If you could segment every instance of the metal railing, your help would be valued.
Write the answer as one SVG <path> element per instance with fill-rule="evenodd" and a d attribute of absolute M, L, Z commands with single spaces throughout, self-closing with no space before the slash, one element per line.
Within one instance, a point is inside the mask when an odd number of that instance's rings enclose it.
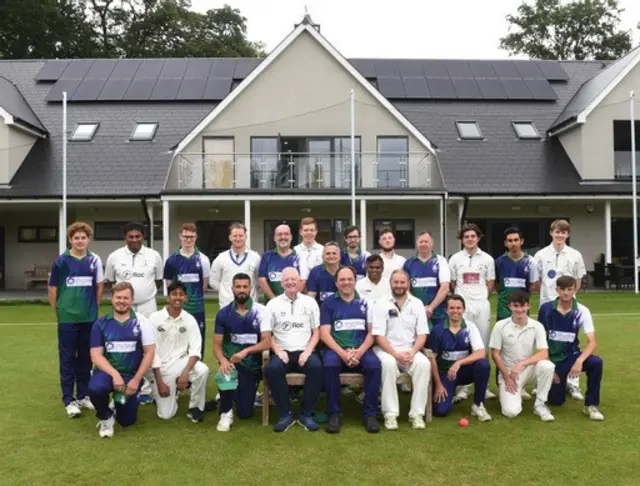
<path fill-rule="evenodd" d="M 632 151 L 614 151 L 614 177 L 617 179 L 632 179 Z M 638 166 L 640 163 L 640 151 L 636 151 L 636 177 L 640 176 L 640 167 Z"/>

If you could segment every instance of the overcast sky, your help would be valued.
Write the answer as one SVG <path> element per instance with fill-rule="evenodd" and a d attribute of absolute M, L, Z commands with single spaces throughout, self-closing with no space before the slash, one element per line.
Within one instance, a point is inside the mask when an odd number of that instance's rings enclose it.
<path fill-rule="evenodd" d="M 226 3 L 240 10 L 248 20 L 248 35 L 250 40 L 265 42 L 268 51 L 275 47 L 303 17 L 306 5 L 313 20 L 321 25 L 322 34 L 347 58 L 364 57 L 394 58 L 447 58 L 488 59 L 505 58 L 509 55 L 498 48 L 499 38 L 507 33 L 508 26 L 504 16 L 515 12 L 521 0 L 390 0 L 262 0 L 192 0 L 193 7 L 199 11 L 220 7 Z M 624 29 L 632 29 L 640 20 L 640 0 L 620 0 L 619 4 L 624 8 L 623 23 Z M 638 31 L 634 29 L 634 44 L 640 42 Z"/>

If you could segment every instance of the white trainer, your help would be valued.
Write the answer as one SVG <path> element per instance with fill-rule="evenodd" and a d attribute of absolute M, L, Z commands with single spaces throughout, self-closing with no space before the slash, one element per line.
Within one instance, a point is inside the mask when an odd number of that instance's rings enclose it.
<path fill-rule="evenodd" d="M 384 417 L 384 423 L 385 429 L 390 430 L 397 430 L 398 428 L 397 417 L 394 415 L 388 415 Z"/>
<path fill-rule="evenodd" d="M 422 415 L 414 415 L 416 416 L 411 416 L 409 419 L 412 425 L 413 430 L 414 429 L 425 429 L 426 425 Z"/>
<path fill-rule="evenodd" d="M 111 417 L 105 420 L 100 420 L 96 426 L 100 428 L 99 433 L 100 438 L 112 438 L 114 434 L 115 417 L 112 415 Z"/>
<path fill-rule="evenodd" d="M 228 432 L 230 429 L 233 422 L 233 411 L 229 411 L 220 415 L 220 419 L 217 425 L 217 430 L 221 432 Z"/>
<path fill-rule="evenodd" d="M 545 403 L 534 406 L 534 414 L 539 416 L 543 422 L 550 422 L 555 420 L 555 418 Z"/>
<path fill-rule="evenodd" d="M 77 402 L 74 401 L 70 403 L 65 407 L 67 414 L 69 418 L 73 418 L 78 417 L 82 415 L 82 412 Z"/>
<path fill-rule="evenodd" d="M 80 400 L 76 400 L 76 403 L 79 408 L 84 409 L 91 410 L 95 410 L 95 408 L 92 403 L 89 397 L 84 397 L 84 398 Z"/>
<path fill-rule="evenodd" d="M 566 390 L 572 399 L 580 401 L 584 400 L 584 397 L 579 387 L 574 385 L 568 385 Z"/>
<path fill-rule="evenodd" d="M 455 404 L 463 401 L 469 398 L 470 392 L 470 385 L 465 385 L 463 386 L 459 386 L 457 389 L 452 401 Z"/>
<path fill-rule="evenodd" d="M 407 383 L 401 383 L 398 387 L 400 392 L 406 394 L 408 394 L 412 392 L 412 390 L 411 386 Z"/>
<path fill-rule="evenodd" d="M 599 411 L 597 407 L 592 405 L 593 406 L 585 406 L 583 409 L 583 413 L 588 416 L 590 420 L 598 421 L 602 421 L 605 419 L 604 418 L 603 414 Z"/>
<path fill-rule="evenodd" d="M 471 415 L 476 417 L 481 422 L 487 422 L 492 420 L 492 417 L 488 413 L 482 403 L 478 405 L 473 404 L 471 408 Z"/>
<path fill-rule="evenodd" d="M 527 390 L 523 388 L 520 393 L 521 398 L 527 400 L 531 399 L 533 397 L 526 391 Z"/>
<path fill-rule="evenodd" d="M 485 394 L 485 399 L 492 399 L 496 398 L 496 395 L 491 391 L 487 387 Z"/>

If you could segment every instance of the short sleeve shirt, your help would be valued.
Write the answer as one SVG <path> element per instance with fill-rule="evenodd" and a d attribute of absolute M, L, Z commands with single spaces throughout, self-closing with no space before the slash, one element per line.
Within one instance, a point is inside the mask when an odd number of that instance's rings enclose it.
<path fill-rule="evenodd" d="M 491 335 L 489 346 L 493 349 L 499 350 L 502 359 L 506 367 L 510 368 L 519 362 L 532 356 L 537 350 L 548 349 L 548 346 L 544 326 L 539 322 L 533 319 L 529 318 L 524 326 L 519 326 L 513 322 L 512 318 L 508 318 L 497 322 Z"/>
<path fill-rule="evenodd" d="M 285 293 L 269 301 L 266 306 L 272 317 L 272 337 L 281 348 L 290 352 L 301 351 L 305 349 L 311 339 L 312 331 L 320 326 L 320 310 L 316 300 L 299 292 L 294 300 L 289 299 Z"/>
<path fill-rule="evenodd" d="M 429 334 L 428 325 L 424 306 L 420 300 L 412 295 L 408 295 L 407 299 L 401 308 L 393 298 L 384 301 L 378 302 L 374 307 L 372 311 L 372 334 L 385 337 L 394 349 L 409 349 L 413 347 L 418 336 Z"/>
<path fill-rule="evenodd" d="M 162 258 L 158 252 L 143 245 L 137 253 L 133 253 L 125 246 L 111 253 L 107 260 L 105 272 L 105 279 L 111 282 L 118 282 L 127 281 L 132 284 L 134 291 L 134 304 L 140 304 L 148 301 L 156 296 L 157 292 L 156 280 L 163 280 L 163 262 Z"/>
<path fill-rule="evenodd" d="M 368 333 L 369 324 L 371 321 L 371 316 L 369 313 L 369 307 L 366 301 L 360 298 L 355 298 L 347 303 L 338 293 L 324 301 L 321 307 L 321 315 L 320 322 L 322 326 L 331 326 L 331 336 L 342 349 L 357 348 L 362 345 Z"/>
<path fill-rule="evenodd" d="M 328 271 L 323 264 L 315 267 L 310 272 L 307 282 L 307 291 L 316 293 L 315 298 L 319 305 L 330 296 L 334 295 L 337 290 L 335 276 Z"/>
<path fill-rule="evenodd" d="M 448 371 L 455 362 L 465 358 L 474 352 L 484 349 L 484 344 L 477 326 L 471 322 L 463 320 L 460 330 L 456 334 L 451 331 L 448 318 L 442 323 L 434 326 L 429 337 L 427 346 L 436 356 L 436 361 L 439 373 L 444 374 Z"/>
<path fill-rule="evenodd" d="M 487 282 L 495 280 L 495 264 L 494 260 L 490 255 L 478 248 L 475 254 L 471 255 L 466 250 L 462 250 L 453 255 L 449 261 L 449 265 L 451 273 L 451 281 L 455 283 L 455 293 L 461 296 L 466 300 L 476 301 L 488 299 L 488 293 Z"/>
<path fill-rule="evenodd" d="M 191 314 L 198 313 L 202 313 L 205 311 L 204 292 L 204 279 L 210 277 L 210 262 L 207 256 L 196 249 L 195 253 L 188 257 L 181 254 L 180 250 L 177 251 L 168 258 L 164 267 L 164 279 L 171 281 L 176 280 L 183 283 L 186 287 L 187 299 L 184 305 L 184 309 Z"/>
<path fill-rule="evenodd" d="M 284 290 L 282 286 L 282 271 L 288 267 L 293 267 L 298 271 L 303 280 L 301 264 L 299 255 L 294 250 L 286 256 L 282 256 L 275 250 L 271 250 L 264 253 L 261 257 L 258 274 L 259 278 L 266 278 L 272 292 L 277 296 L 283 294 Z"/>
<path fill-rule="evenodd" d="M 540 305 L 553 300 L 557 297 L 556 286 L 556 281 L 559 276 L 571 276 L 577 279 L 581 279 L 586 274 L 586 270 L 583 258 L 581 253 L 573 248 L 566 246 L 558 252 L 551 244 L 536 253 L 535 258 L 537 263 L 541 281 L 540 292 Z"/>

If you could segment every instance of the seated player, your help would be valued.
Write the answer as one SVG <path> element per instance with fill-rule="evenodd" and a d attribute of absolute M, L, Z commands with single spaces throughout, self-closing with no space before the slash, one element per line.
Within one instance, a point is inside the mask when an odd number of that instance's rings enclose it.
<path fill-rule="evenodd" d="M 374 350 L 382 365 L 382 412 L 384 416 L 384 425 L 387 430 L 398 430 L 399 403 L 396 382 L 401 372 L 407 372 L 412 378 L 412 392 L 409 419 L 414 429 L 425 429 L 424 419 L 431 368 L 428 358 L 421 351 L 426 342 L 428 332 L 428 323 L 422 300 L 409 294 L 410 283 L 408 274 L 403 270 L 394 270 L 391 275 L 390 282 L 393 296 L 385 301 L 379 301 L 373 310 L 372 331 L 378 345 Z"/>
<path fill-rule="evenodd" d="M 325 300 L 321 308 L 320 327 L 320 337 L 327 348 L 324 352 L 323 359 L 325 373 L 324 384 L 327 397 L 327 412 L 329 416 L 327 428 L 327 433 L 339 433 L 341 424 L 340 419 L 341 408 L 340 399 L 340 372 L 364 373 L 364 422 L 366 430 L 371 433 L 379 433 L 379 425 L 376 419 L 378 393 L 381 381 L 381 363 L 371 348 L 373 341 L 370 316 L 367 303 L 355 295 L 355 286 L 357 277 L 354 268 L 344 267 L 337 271 L 337 294 Z"/>
<path fill-rule="evenodd" d="M 540 309 L 538 319 L 546 329 L 551 361 L 555 364 L 555 372 L 554 381 L 549 394 L 549 404 L 554 405 L 564 405 L 566 382 L 568 377 L 578 377 L 582 371 L 586 372 L 587 378 L 587 390 L 583 412 L 592 420 L 601 421 L 605 418 L 598 408 L 600 401 L 600 390 L 603 371 L 603 363 L 601 358 L 593 354 L 596 349 L 597 344 L 592 316 L 588 308 L 576 301 L 575 296 L 577 290 L 576 279 L 571 276 L 561 276 L 556 281 L 556 291 L 558 296 L 555 300 L 543 304 Z M 584 351 L 580 352 L 578 335 L 581 328 L 587 339 L 587 345 Z"/>
<path fill-rule="evenodd" d="M 91 330 L 91 359 L 96 368 L 89 382 L 89 396 L 100 421 L 99 437 L 110 438 L 114 435 L 114 425 L 115 419 L 123 427 L 131 426 L 136 422 L 138 405 L 137 397 L 143 376 L 153 362 L 155 346 L 153 329 L 145 318 L 137 315 L 132 311 L 133 297 L 133 288 L 130 282 L 115 283 L 111 289 L 113 310 L 104 316 L 97 319 Z M 120 396 L 115 401 L 115 413 L 109 406 L 112 392 Z"/>
<path fill-rule="evenodd" d="M 491 335 L 490 344 L 493 359 L 499 372 L 498 380 L 500 401 L 502 414 L 509 418 L 515 417 L 522 412 L 522 389 L 530 382 L 535 382 L 538 389 L 533 412 L 546 422 L 555 420 L 546 403 L 553 379 L 555 366 L 549 359 L 549 353 L 545 330 L 541 323 L 528 317 L 530 306 L 528 293 L 517 289 L 508 296 L 512 317 L 497 322 Z"/>
<path fill-rule="evenodd" d="M 273 352 L 266 370 L 272 397 L 278 409 L 280 418 L 273 428 L 275 432 L 284 432 L 295 422 L 285 374 L 293 372 L 306 374 L 305 380 L 299 422 L 307 431 L 315 431 L 319 429 L 312 417 L 322 387 L 323 375 L 323 368 L 321 359 L 314 351 L 319 339 L 320 311 L 318 305 L 314 299 L 299 292 L 300 277 L 295 267 L 284 268 L 282 275 L 282 285 L 285 293 L 278 296 L 268 302 L 267 308 L 272 316 L 272 333 L 271 348 Z"/>
<path fill-rule="evenodd" d="M 253 301 L 250 297 L 252 283 L 250 277 L 244 273 L 238 273 L 233 278 L 232 290 L 234 297 L 234 301 L 221 309 L 216 316 L 215 324 L 214 353 L 220 364 L 218 374 L 223 375 L 230 375 L 233 369 L 237 372 L 237 389 L 220 389 L 220 419 L 216 430 L 223 432 L 229 431 L 233 421 L 233 406 L 234 400 L 239 419 L 250 418 L 254 412 L 254 401 L 262 371 L 262 351 L 270 349 L 271 339 L 271 316 L 266 307 Z"/>
<path fill-rule="evenodd" d="M 432 352 L 431 362 L 434 384 L 433 414 L 438 417 L 446 417 L 452 409 L 453 392 L 458 385 L 475 384 L 474 401 L 471 408 L 471 415 L 477 417 L 480 422 L 490 422 L 491 418 L 484 406 L 485 394 L 490 376 L 490 366 L 479 330 L 472 322 L 468 322 L 463 319 L 465 308 L 464 299 L 458 295 L 454 295 L 449 298 L 446 311 L 448 318 L 433 328 L 429 337 L 428 347 Z"/>
<path fill-rule="evenodd" d="M 307 295 L 315 299 L 320 306 L 325 299 L 333 295 L 336 291 L 336 274 L 340 266 L 340 249 L 337 243 L 333 242 L 328 242 L 324 247 L 322 255 L 322 263 L 311 270 L 307 282 Z"/>
<path fill-rule="evenodd" d="M 183 309 L 186 298 L 186 289 L 183 283 L 174 280 L 167 288 L 167 307 L 152 314 L 149 319 L 155 334 L 156 347 L 153 365 L 153 393 L 157 407 L 157 415 L 162 419 L 172 419 L 178 411 L 177 391 L 184 392 L 188 387 L 190 395 L 189 411 L 187 415 L 194 423 L 204 420 L 205 398 L 209 369 L 201 360 L 201 337 L 198 321 Z"/>

